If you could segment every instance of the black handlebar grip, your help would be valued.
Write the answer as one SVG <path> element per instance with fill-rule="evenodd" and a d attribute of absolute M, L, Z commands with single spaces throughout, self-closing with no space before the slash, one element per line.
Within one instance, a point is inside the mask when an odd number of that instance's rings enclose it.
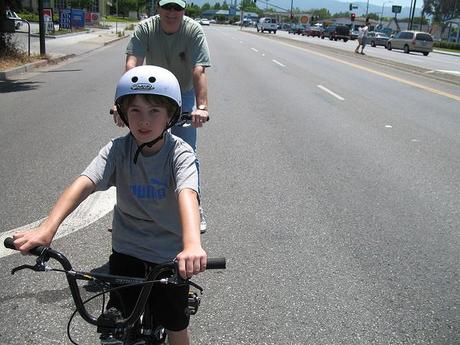
<path fill-rule="evenodd" d="M 4 241 L 4 246 L 9 249 L 16 250 L 17 250 L 13 242 L 14 242 L 13 238 L 9 237 L 6 237 Z M 34 248 L 32 248 L 29 252 L 29 253 L 36 256 L 40 256 L 45 248 L 48 248 L 44 246 L 38 246 Z"/>
<path fill-rule="evenodd" d="M 224 258 L 208 258 L 207 260 L 206 269 L 225 269 L 226 267 L 226 259 Z"/>
<path fill-rule="evenodd" d="M 192 115 L 191 117 L 190 113 L 183 113 L 183 115 L 181 115 L 180 120 L 182 120 L 191 121 L 192 119 Z M 210 119 L 209 115 L 204 122 L 208 122 Z"/>
<path fill-rule="evenodd" d="M 6 239 L 5 237 L 4 243 L 4 247 L 8 248 L 9 249 L 16 250 L 16 249 L 13 242 L 14 242 L 13 238 L 9 237 L 7 237 Z"/>

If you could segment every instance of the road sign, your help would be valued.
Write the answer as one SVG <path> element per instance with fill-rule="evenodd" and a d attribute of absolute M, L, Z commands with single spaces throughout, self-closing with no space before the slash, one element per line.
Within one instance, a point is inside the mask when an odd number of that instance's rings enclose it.
<path fill-rule="evenodd" d="M 397 5 L 393 5 L 392 8 L 392 13 L 401 13 L 402 7 L 402 6 Z"/>
<path fill-rule="evenodd" d="M 309 23 L 308 22 L 308 18 L 309 20 L 308 16 L 303 16 L 300 18 L 300 22 L 303 24 Z"/>

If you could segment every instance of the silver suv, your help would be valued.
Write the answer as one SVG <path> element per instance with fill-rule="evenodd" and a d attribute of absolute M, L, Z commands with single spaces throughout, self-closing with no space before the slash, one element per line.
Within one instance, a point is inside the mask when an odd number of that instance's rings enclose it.
<path fill-rule="evenodd" d="M 387 41 L 386 48 L 389 50 L 395 49 L 399 49 L 404 50 L 405 53 L 414 52 L 420 52 L 426 56 L 433 51 L 433 39 L 431 35 L 425 32 L 413 31 L 401 31 Z"/>

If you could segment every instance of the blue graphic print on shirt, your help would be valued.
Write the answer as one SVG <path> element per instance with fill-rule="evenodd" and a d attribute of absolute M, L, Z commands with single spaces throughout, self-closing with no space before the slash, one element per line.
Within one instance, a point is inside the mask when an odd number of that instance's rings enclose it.
<path fill-rule="evenodd" d="M 166 194 L 167 184 L 162 182 L 158 179 L 152 178 L 150 181 L 151 185 L 130 185 L 131 192 L 139 199 L 144 199 L 161 200 L 165 198 Z"/>

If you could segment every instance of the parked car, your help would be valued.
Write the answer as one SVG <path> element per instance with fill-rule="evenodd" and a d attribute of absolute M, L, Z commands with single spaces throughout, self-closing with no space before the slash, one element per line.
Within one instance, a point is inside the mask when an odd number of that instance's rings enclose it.
<path fill-rule="evenodd" d="M 16 30 L 17 30 L 21 27 L 22 23 L 22 19 L 13 11 L 8 9 L 7 11 L 6 9 L 6 17 L 11 20 L 14 20 L 15 24 L 14 25 Z"/>
<path fill-rule="evenodd" d="M 334 40 L 336 41 L 340 39 L 341 39 L 345 42 L 347 42 L 350 38 L 350 29 L 346 26 L 342 25 L 338 25 L 332 24 L 334 25 L 330 25 L 323 30 L 321 34 L 321 38 L 323 39 L 327 36 L 330 40 Z"/>
<path fill-rule="evenodd" d="M 321 37 L 322 29 L 315 26 L 309 26 L 302 34 L 302 35 L 306 35 L 308 37 Z"/>
<path fill-rule="evenodd" d="M 356 30 L 352 30 L 350 33 L 350 40 L 354 40 L 358 39 L 359 33 L 360 32 Z"/>
<path fill-rule="evenodd" d="M 304 33 L 306 29 L 306 25 L 302 24 L 292 24 L 288 31 L 288 33 L 296 34 L 300 35 Z"/>
<path fill-rule="evenodd" d="M 277 20 L 274 18 L 262 17 L 264 18 L 260 18 L 257 24 L 257 32 L 261 32 L 268 31 L 269 33 L 273 32 L 275 35 L 278 27 L 278 25 Z"/>
<path fill-rule="evenodd" d="M 383 46 L 386 47 L 389 37 L 385 34 L 381 32 L 376 32 L 373 31 L 369 32 L 367 37 L 366 40 L 366 44 L 370 44 L 373 47 L 379 46 Z"/>
<path fill-rule="evenodd" d="M 199 22 L 200 24 L 204 26 L 205 25 L 209 26 L 210 25 L 210 21 L 206 18 L 201 18 Z"/>
<path fill-rule="evenodd" d="M 427 56 L 433 49 L 433 39 L 431 35 L 427 33 L 423 32 L 415 31 L 401 31 L 393 37 L 388 40 L 386 47 L 389 50 L 395 49 L 399 49 L 404 50 L 405 53 L 414 52 L 420 52 Z"/>

